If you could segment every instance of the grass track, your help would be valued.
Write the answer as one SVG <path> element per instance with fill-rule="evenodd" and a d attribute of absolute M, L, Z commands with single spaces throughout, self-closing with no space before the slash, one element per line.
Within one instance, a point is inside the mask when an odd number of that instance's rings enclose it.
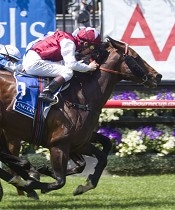
<path fill-rule="evenodd" d="M 132 177 L 119 177 L 103 176 L 100 181 L 96 189 L 90 191 L 82 195 L 74 197 L 72 194 L 73 190 L 80 184 L 84 184 L 86 178 L 77 176 L 68 177 L 66 184 L 61 190 L 53 191 L 47 194 L 42 194 L 37 190 L 40 197 L 40 201 L 35 201 L 30 199 L 25 196 L 16 196 L 16 189 L 10 185 L 4 182 L 2 182 L 4 189 L 4 195 L 3 199 L 0 203 L 0 209 L 11 210 L 60 210 L 58 209 L 65 210 L 75 209 L 78 210 L 108 210 L 106 209 L 115 210 L 175 210 L 175 175 L 163 175 L 161 176 L 154 176 Z M 52 181 L 49 179 L 44 177 L 41 181 Z"/>

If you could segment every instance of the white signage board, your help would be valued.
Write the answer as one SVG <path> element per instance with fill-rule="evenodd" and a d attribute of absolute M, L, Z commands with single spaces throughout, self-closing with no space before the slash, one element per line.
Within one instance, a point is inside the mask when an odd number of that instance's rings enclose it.
<path fill-rule="evenodd" d="M 134 49 L 138 52 L 140 56 L 144 59 L 154 68 L 163 75 L 163 80 L 175 80 L 175 1 L 169 1 L 161 0 L 157 1 L 143 0 L 120 0 L 116 1 L 112 0 L 103 0 L 103 38 L 108 35 L 117 40 L 123 41 L 127 43 Z"/>

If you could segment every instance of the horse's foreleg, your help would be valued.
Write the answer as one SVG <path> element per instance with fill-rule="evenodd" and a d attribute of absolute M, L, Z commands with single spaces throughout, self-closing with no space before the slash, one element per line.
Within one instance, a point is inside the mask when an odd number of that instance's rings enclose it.
<path fill-rule="evenodd" d="M 73 153 L 70 153 L 70 159 L 72 159 L 72 161 L 76 164 L 75 167 L 71 168 L 67 170 L 67 175 L 73 175 L 71 174 L 81 173 L 84 169 L 86 165 L 86 161 L 84 159 L 82 155 Z M 112 147 L 112 143 L 111 143 L 109 138 L 106 137 L 99 133 L 93 132 L 93 134 L 90 141 L 92 143 L 100 143 L 103 148 L 102 151 L 108 156 L 109 153 Z M 89 156 L 91 156 L 93 155 L 88 153 Z"/>
<path fill-rule="evenodd" d="M 12 141 L 8 140 L 7 142 L 7 139 L 6 139 L 9 151 L 10 151 L 10 153 L 16 156 L 19 156 L 21 145 L 21 141 L 17 139 L 18 140 Z M 18 195 L 25 195 L 24 191 L 20 190 L 17 188 L 17 191 Z M 11 170 L 12 174 L 16 175 L 16 174 L 13 170 L 12 172 Z M 4 133 L 3 136 L 5 139 Z M 2 136 L 1 137 L 2 139 Z"/>
<path fill-rule="evenodd" d="M 101 176 L 105 167 L 106 167 L 107 163 L 107 157 L 111 149 L 112 145 L 109 139 L 101 134 L 96 133 L 94 132 L 91 139 L 91 142 L 96 143 L 101 143 L 103 150 L 102 151 L 97 148 L 92 144 L 89 145 L 89 149 L 88 147 L 87 150 L 84 154 L 90 156 L 95 156 L 97 159 L 98 160 L 95 169 L 94 173 L 89 175 L 87 179 L 87 182 L 85 186 L 81 185 L 79 185 L 73 194 L 76 195 L 82 194 L 83 193 L 87 191 L 96 187 Z"/>
<path fill-rule="evenodd" d="M 46 193 L 50 191 L 55 190 L 62 188 L 65 184 L 66 180 L 66 175 L 67 167 L 69 156 L 69 149 L 66 144 L 61 146 L 63 147 L 62 148 L 54 147 L 50 148 L 50 158 L 52 166 L 53 171 L 55 176 L 56 182 L 50 183 L 47 186 L 47 188 L 43 188 L 41 191 L 42 193 Z"/>
<path fill-rule="evenodd" d="M 2 133 L 1 138 L 1 143 L 3 140 L 4 144 L 3 143 L 4 149 L 4 151 L 9 154 L 17 157 L 15 161 L 15 164 L 19 165 L 19 166 L 24 168 L 24 170 L 27 170 L 30 177 L 35 178 L 33 179 L 39 180 L 40 178 L 39 174 L 33 165 L 28 161 L 27 160 L 25 161 L 21 158 L 19 158 L 19 156 L 21 145 L 21 140 L 17 138 L 12 137 L 8 134 L 9 135 Z M 12 171 L 13 174 L 16 174 L 14 173 L 16 172 Z M 5 145 L 6 142 L 6 147 Z"/>
<path fill-rule="evenodd" d="M 30 171 L 31 165 L 29 161 L 25 159 L 20 158 L 13 155 L 2 152 L 0 154 L 0 161 L 1 161 L 5 164 L 11 169 L 19 175 L 24 179 L 27 180 L 31 178 L 29 173 L 28 172 Z"/>
<path fill-rule="evenodd" d="M 103 135 L 99 133 L 93 132 L 93 134 L 90 141 L 92 143 L 99 143 L 101 144 L 103 148 L 102 149 L 103 152 L 108 156 L 112 148 L 112 144 L 109 138 L 105 136 L 103 136 Z"/>
<path fill-rule="evenodd" d="M 19 155 L 21 145 L 21 141 L 18 139 L 12 140 L 15 138 L 13 138 L 8 135 L 6 135 L 2 132 L 1 137 L 0 135 L 1 145 L 1 150 L 6 152 L 5 153 L 3 154 L 2 152 L 2 156 L 0 155 L 1 158 L 3 158 L 8 166 L 13 168 L 14 166 L 18 173 L 20 172 L 18 171 L 23 171 L 23 169 L 27 171 L 28 174 L 26 175 L 25 171 L 24 173 L 25 173 L 24 177 L 27 178 L 29 173 L 29 177 L 39 180 L 39 174 L 31 164 L 27 161 L 18 157 Z M 29 197 L 36 199 L 36 196 L 29 192 L 27 195 Z M 18 195 L 24 195 L 24 191 L 20 190 L 17 188 Z M 14 170 L 11 170 L 11 171 L 13 175 L 17 175 L 18 174 L 14 172 Z M 9 153 L 7 154 L 12 155 L 10 159 L 10 156 L 6 156 L 6 153 Z M 21 177 L 18 177 L 18 181 L 20 178 Z M 6 161 L 9 161 L 8 164 Z M 21 167 L 22 169 L 22 170 L 20 169 Z"/>
<path fill-rule="evenodd" d="M 94 188 L 96 187 L 101 176 L 105 167 L 106 167 L 107 163 L 107 155 L 102 151 L 97 148 L 93 145 L 91 145 L 91 149 L 93 153 L 97 159 L 97 165 L 96 165 L 94 173 L 89 175 L 87 181 L 88 182 L 93 183 L 91 184 L 95 187 Z"/>
<path fill-rule="evenodd" d="M 66 173 L 67 177 L 69 175 L 77 174 L 78 173 L 82 173 L 86 165 L 86 163 L 82 155 L 73 153 L 70 153 L 70 159 L 72 159 L 72 160 L 75 164 L 76 165 L 72 168 L 67 169 L 67 175 Z"/>
<path fill-rule="evenodd" d="M 77 195 L 82 194 L 90 190 L 95 188 L 96 187 L 101 176 L 105 167 L 106 167 L 107 163 L 107 157 L 105 153 L 101 151 L 93 145 L 91 144 L 89 147 L 89 148 L 92 153 L 91 155 L 89 154 L 91 153 L 84 154 L 90 156 L 93 154 L 97 159 L 97 164 L 95 168 L 94 173 L 89 175 L 86 181 L 86 185 L 79 185 L 73 193 L 73 195 Z"/>
<path fill-rule="evenodd" d="M 74 174 L 81 173 L 84 169 L 86 165 L 86 163 L 82 155 L 73 153 L 70 153 L 69 156 L 71 160 L 75 163 L 75 166 L 72 168 L 68 168 L 66 174 L 66 176 L 72 175 Z M 49 176 L 55 179 L 56 179 L 55 175 L 52 169 L 51 169 L 47 166 L 43 165 L 39 167 L 38 166 L 37 171 L 40 173 L 44 175 Z"/>
<path fill-rule="evenodd" d="M 71 154 L 69 155 L 71 160 L 75 163 L 75 166 L 72 168 L 68 168 L 66 174 L 66 176 L 72 175 L 74 174 L 81 173 L 84 169 L 86 165 L 86 163 L 82 155 L 73 153 L 69 153 Z M 40 173 L 44 175 L 49 176 L 55 179 L 56 179 L 55 175 L 52 169 L 51 169 L 47 166 L 43 165 L 39 167 L 38 166 L 37 171 Z"/>
<path fill-rule="evenodd" d="M 23 180 L 18 177 L 14 176 L 1 168 L 0 169 L 0 178 L 12 185 L 18 188 L 22 188 L 20 189 L 24 191 L 34 199 L 37 199 L 38 201 L 39 198 L 36 192 L 32 189 L 27 188 L 26 185 L 26 181 Z"/>
<path fill-rule="evenodd" d="M 42 165 L 43 166 L 39 166 L 37 169 L 37 171 L 41 174 L 52 177 L 54 179 L 56 179 L 55 175 L 52 169 L 51 170 L 48 166 Z"/>

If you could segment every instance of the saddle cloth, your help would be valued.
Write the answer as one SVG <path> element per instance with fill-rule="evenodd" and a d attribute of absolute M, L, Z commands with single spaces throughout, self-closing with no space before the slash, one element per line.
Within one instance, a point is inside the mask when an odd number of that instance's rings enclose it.
<path fill-rule="evenodd" d="M 16 78 L 17 89 L 17 93 L 15 101 L 13 105 L 13 110 L 14 110 L 33 119 L 34 119 L 35 115 L 35 111 L 37 107 L 38 101 L 38 94 L 40 93 L 40 89 L 42 91 L 45 85 L 44 83 L 44 79 L 36 77 L 32 77 L 22 74 L 17 74 L 13 76 Z M 45 106 L 48 106 L 49 104 L 47 105 L 45 102 Z"/>

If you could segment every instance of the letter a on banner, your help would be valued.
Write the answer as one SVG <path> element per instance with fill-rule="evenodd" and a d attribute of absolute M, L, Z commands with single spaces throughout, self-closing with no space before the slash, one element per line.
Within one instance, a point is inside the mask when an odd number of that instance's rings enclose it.
<path fill-rule="evenodd" d="M 54 31 L 56 28 L 56 15 L 55 0 L 44 1 L 38 0 L 30 0 L 26 1 L 0 1 L 0 44 L 11 44 L 18 47 L 22 54 L 23 54 L 28 43 L 44 35 L 49 31 Z"/>
<path fill-rule="evenodd" d="M 175 64 L 175 20 L 174 15 L 175 1 L 166 1 L 162 0 L 156 1 L 145 0 L 133 1 L 119 0 L 121 1 L 106 0 L 102 0 L 103 6 L 102 5 L 103 11 L 102 13 L 103 17 L 103 36 L 105 37 L 108 35 L 115 39 L 123 41 L 127 43 L 135 50 L 139 53 L 141 57 L 145 60 L 159 72 L 163 75 L 163 80 L 175 80 L 175 72 L 174 68 Z"/>

